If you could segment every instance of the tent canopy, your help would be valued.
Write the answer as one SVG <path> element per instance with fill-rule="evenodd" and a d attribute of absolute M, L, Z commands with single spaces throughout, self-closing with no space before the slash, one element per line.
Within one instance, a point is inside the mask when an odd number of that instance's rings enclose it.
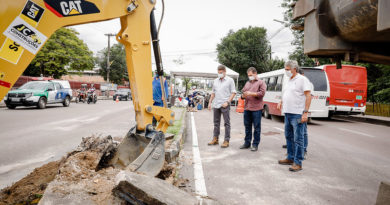
<path fill-rule="evenodd" d="M 220 64 L 218 62 L 207 56 L 193 56 L 188 60 L 184 61 L 184 63 L 179 65 L 177 64 L 171 64 L 167 66 L 165 66 L 170 72 L 173 77 L 187 77 L 192 78 L 196 77 L 205 78 L 217 78 L 217 68 Z M 226 70 L 227 76 L 237 79 L 240 75 L 236 72 L 227 67 L 226 66 Z"/>

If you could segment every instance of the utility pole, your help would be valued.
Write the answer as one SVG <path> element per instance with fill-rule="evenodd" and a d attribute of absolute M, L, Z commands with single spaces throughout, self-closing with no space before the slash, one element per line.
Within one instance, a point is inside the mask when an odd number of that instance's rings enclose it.
<path fill-rule="evenodd" d="M 110 95 L 110 91 L 109 87 L 110 83 L 109 79 L 110 67 L 110 63 L 109 59 L 110 53 L 110 37 L 112 36 L 116 36 L 116 34 L 112 34 L 108 33 L 109 34 L 103 34 L 108 37 L 108 45 L 107 60 L 107 99 Z"/>
<path fill-rule="evenodd" d="M 117 35 L 115 34 L 111 34 L 107 33 L 109 34 L 103 34 L 108 37 L 108 45 L 107 60 L 107 83 L 109 83 L 109 79 L 110 67 L 110 63 L 109 59 L 110 53 L 110 37 L 115 36 Z"/>

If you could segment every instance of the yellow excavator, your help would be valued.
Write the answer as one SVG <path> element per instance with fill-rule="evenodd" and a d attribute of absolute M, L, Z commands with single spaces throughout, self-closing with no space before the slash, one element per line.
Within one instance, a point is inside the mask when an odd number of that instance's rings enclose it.
<path fill-rule="evenodd" d="M 115 38 L 125 46 L 127 66 L 136 118 L 136 126 L 127 133 L 110 162 L 113 166 L 154 176 L 159 173 L 163 165 L 165 157 L 164 145 L 165 141 L 164 133 L 174 121 L 175 113 L 166 107 L 166 101 L 163 107 L 153 106 L 151 46 L 153 47 L 158 75 L 163 76 L 163 70 L 159 45 L 158 32 L 154 15 L 155 0 L 1 0 L 0 15 L 0 32 L 0 99 L 3 99 L 10 89 L 51 35 L 60 27 L 103 21 L 120 17 L 121 28 Z M 156 129 L 152 125 L 153 116 L 158 122 Z"/>

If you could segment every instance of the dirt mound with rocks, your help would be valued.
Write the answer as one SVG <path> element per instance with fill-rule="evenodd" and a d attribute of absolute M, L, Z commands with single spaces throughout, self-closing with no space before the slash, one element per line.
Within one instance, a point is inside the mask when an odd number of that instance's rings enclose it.
<path fill-rule="evenodd" d="M 73 151 L 69 153 L 59 161 L 51 162 L 36 169 L 28 175 L 11 186 L 3 189 L 0 193 L 0 205 L 7 204 L 23 204 L 27 205 L 34 204 L 50 204 L 52 199 L 56 199 L 55 204 L 69 204 L 73 201 L 82 202 L 82 204 L 121 204 L 124 202 L 112 194 L 112 190 L 115 185 L 114 179 L 120 170 L 105 166 L 106 155 L 115 152 L 119 142 L 112 139 L 111 136 L 103 137 L 97 137 L 93 136 L 91 137 L 83 138 L 81 144 Z M 175 182 L 175 165 L 165 163 L 163 168 L 158 178 L 165 180 L 172 184 Z"/>
<path fill-rule="evenodd" d="M 35 169 L 28 175 L 12 185 L 12 186 L 5 188 L 0 191 L 0 205 L 11 204 L 23 204 L 27 205 L 32 204 L 37 204 L 42 196 L 45 190 L 48 185 L 55 177 L 57 175 L 60 164 L 60 161 L 54 161 Z"/>

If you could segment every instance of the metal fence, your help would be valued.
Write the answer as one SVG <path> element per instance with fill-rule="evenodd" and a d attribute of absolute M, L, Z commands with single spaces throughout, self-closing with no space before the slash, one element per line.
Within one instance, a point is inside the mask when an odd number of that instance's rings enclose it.
<path fill-rule="evenodd" d="M 370 103 L 367 103 L 366 106 L 366 110 L 365 114 L 372 115 L 381 116 L 390 117 L 390 104 L 371 103 Z"/>

